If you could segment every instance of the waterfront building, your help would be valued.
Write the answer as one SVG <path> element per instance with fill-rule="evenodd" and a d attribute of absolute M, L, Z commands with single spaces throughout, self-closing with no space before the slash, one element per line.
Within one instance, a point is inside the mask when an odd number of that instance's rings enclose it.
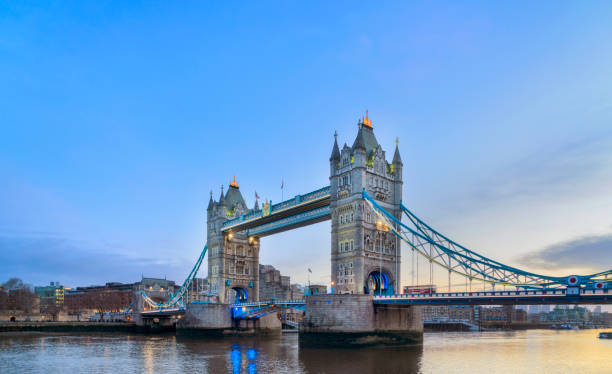
<path fill-rule="evenodd" d="M 478 315 L 481 322 L 505 323 L 520 322 L 527 322 L 527 314 L 524 310 L 515 308 L 514 306 L 508 305 L 503 306 L 483 307 L 475 307 L 479 309 Z"/>
<path fill-rule="evenodd" d="M 65 298 L 64 308 L 67 314 L 78 320 L 82 319 L 88 319 L 92 314 L 97 313 L 101 315 L 105 313 L 115 313 L 123 311 L 129 306 L 132 301 L 135 283 L 126 284 L 117 282 L 109 282 L 104 285 L 80 286 L 66 291 Z"/>
<path fill-rule="evenodd" d="M 591 314 L 589 310 L 585 307 L 581 307 L 576 305 L 572 308 L 558 306 L 551 312 L 541 315 L 541 320 L 549 322 L 586 322 L 590 321 Z"/>
<path fill-rule="evenodd" d="M 58 282 L 50 282 L 50 285 L 46 286 L 39 286 L 35 287 L 34 291 L 40 298 L 41 307 L 48 307 L 46 308 L 55 307 L 61 307 L 64 302 L 65 291 L 65 287 Z"/>
<path fill-rule="evenodd" d="M 426 305 L 422 307 L 422 321 L 442 320 L 468 321 L 470 322 L 474 320 L 474 309 L 472 306 L 464 305 L 453 305 L 449 306 L 445 305 Z"/>

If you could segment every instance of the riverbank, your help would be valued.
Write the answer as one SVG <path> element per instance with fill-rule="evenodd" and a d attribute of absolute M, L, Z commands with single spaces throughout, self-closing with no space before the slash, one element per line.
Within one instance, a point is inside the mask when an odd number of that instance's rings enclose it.
<path fill-rule="evenodd" d="M 0 333 L 5 332 L 27 332 L 31 331 L 40 332 L 125 332 L 130 333 L 137 332 L 137 327 L 134 323 L 106 322 L 12 322 L 10 323 L 0 323 Z"/>

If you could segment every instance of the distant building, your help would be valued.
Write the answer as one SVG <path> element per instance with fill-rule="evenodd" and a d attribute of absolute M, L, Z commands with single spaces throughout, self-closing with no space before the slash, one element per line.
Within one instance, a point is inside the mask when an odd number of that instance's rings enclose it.
<path fill-rule="evenodd" d="M 158 278 L 147 278 L 143 277 L 140 282 L 134 283 L 134 287 L 136 291 L 153 291 L 158 293 L 164 296 L 169 296 L 170 293 L 174 293 L 179 288 L 174 281 Z"/>
<path fill-rule="evenodd" d="M 474 321 L 474 309 L 472 306 L 462 305 L 455 305 L 451 306 L 443 305 L 426 305 L 422 307 L 422 317 L 423 321 L 431 321 L 435 320 L 444 321 L 448 320 L 461 321 Z"/>
<path fill-rule="evenodd" d="M 134 283 L 127 284 L 116 282 L 109 282 L 104 285 L 97 285 L 82 287 L 66 290 L 64 308 L 69 315 L 86 317 L 94 313 L 113 313 L 125 311 L 131 303 L 135 287 Z"/>
<path fill-rule="evenodd" d="M 216 298 L 210 291 L 210 286 L 207 278 L 194 278 L 188 290 L 183 298 L 184 301 L 189 303 L 196 302 L 215 302 Z"/>
<path fill-rule="evenodd" d="M 60 308 L 64 304 L 65 288 L 58 282 L 50 282 L 50 286 L 39 286 L 35 287 L 34 291 L 40 298 L 41 308 L 52 308 L 50 307 Z"/>
<path fill-rule="evenodd" d="M 527 322 L 527 314 L 524 310 L 515 308 L 512 306 L 507 305 L 505 306 L 483 307 L 478 307 L 479 311 L 478 315 L 481 322 L 493 322 L 502 323 L 523 322 Z"/>
<path fill-rule="evenodd" d="M 541 318 L 542 321 L 553 322 L 586 322 L 590 320 L 590 311 L 586 307 L 574 306 L 571 310 L 569 307 L 565 307 L 557 306 L 553 311 L 542 315 Z"/>
<path fill-rule="evenodd" d="M 274 299 L 279 300 L 289 300 L 302 298 L 304 293 L 302 288 L 298 285 L 290 283 L 290 277 L 281 275 L 280 271 L 276 269 L 271 265 L 265 265 L 259 264 L 259 300 L 270 300 Z"/>

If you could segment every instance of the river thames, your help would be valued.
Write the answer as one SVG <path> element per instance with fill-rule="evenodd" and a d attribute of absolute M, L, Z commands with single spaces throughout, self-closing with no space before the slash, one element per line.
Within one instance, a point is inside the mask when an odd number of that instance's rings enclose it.
<path fill-rule="evenodd" d="M 206 340 L 177 337 L 173 335 L 73 334 L 9 333 L 0 334 L 0 372 L 6 373 L 268 373 L 513 373 L 612 373 L 612 340 L 597 340 L 597 330 L 566 331 L 531 330 L 514 332 L 451 333 L 425 333 L 423 346 L 398 348 L 333 349 L 305 349 L 299 347 L 297 334 L 286 334 L 281 337 L 262 339 L 246 338 Z"/>

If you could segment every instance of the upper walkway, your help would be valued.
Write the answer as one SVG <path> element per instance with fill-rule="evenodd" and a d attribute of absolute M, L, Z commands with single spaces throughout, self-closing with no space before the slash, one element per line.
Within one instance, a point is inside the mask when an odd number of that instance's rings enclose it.
<path fill-rule="evenodd" d="M 268 210 L 263 208 L 224 222 L 221 229 L 222 232 L 233 232 L 247 230 L 248 235 L 261 237 L 330 219 L 330 187 L 327 186 L 303 195 L 297 195 L 291 199 L 270 206 Z"/>

